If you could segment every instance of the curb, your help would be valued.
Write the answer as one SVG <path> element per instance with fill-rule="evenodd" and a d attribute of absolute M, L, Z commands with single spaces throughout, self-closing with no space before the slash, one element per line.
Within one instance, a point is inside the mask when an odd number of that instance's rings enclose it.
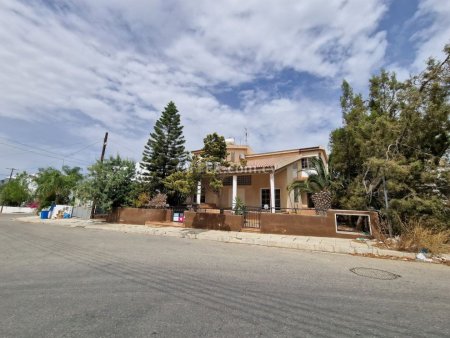
<path fill-rule="evenodd" d="M 191 239 L 208 240 L 220 242 L 292 249 L 314 252 L 321 252 L 367 256 L 368 257 L 393 258 L 407 260 L 416 260 L 416 253 L 404 252 L 374 247 L 365 242 L 361 243 L 350 239 L 346 239 L 298 236 L 289 236 L 270 234 L 247 233 L 239 232 L 196 229 L 192 228 L 166 227 L 146 225 L 118 224 L 107 223 L 96 221 L 76 220 L 72 219 L 64 220 L 43 220 L 33 217 L 20 217 L 13 219 L 29 223 L 44 224 L 73 227 L 83 227 L 87 229 L 114 231 L 126 233 L 137 233 L 150 235 Z M 450 261 L 450 255 L 443 255 L 444 261 Z"/>

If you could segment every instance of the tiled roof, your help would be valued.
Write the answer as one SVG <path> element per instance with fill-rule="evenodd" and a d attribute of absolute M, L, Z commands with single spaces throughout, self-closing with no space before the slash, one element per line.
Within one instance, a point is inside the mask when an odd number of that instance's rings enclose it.
<path fill-rule="evenodd" d="M 298 155 L 294 156 L 293 156 L 281 158 L 277 158 L 255 159 L 249 159 L 246 164 L 246 167 L 273 167 L 275 170 L 281 168 L 294 162 L 300 159 L 302 157 Z"/>
<path fill-rule="evenodd" d="M 301 159 L 301 155 L 297 155 L 293 156 L 280 158 L 253 159 L 248 160 L 245 166 L 239 166 L 235 169 L 233 169 L 233 166 L 227 168 L 223 168 L 223 171 L 229 173 L 236 171 L 242 172 L 242 170 L 252 172 L 253 170 L 264 169 L 277 170 L 286 166 L 292 163 Z"/>

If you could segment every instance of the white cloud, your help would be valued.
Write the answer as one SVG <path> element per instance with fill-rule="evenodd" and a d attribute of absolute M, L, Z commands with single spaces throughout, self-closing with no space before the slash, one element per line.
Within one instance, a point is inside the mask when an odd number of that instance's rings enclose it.
<path fill-rule="evenodd" d="M 333 86 L 345 76 L 356 85 L 365 83 L 371 72 L 382 62 L 386 47 L 386 35 L 376 29 L 386 9 L 385 1 L 319 1 L 309 2 L 287 1 L 281 6 L 279 1 L 223 1 L 219 3 L 204 0 L 192 2 L 135 0 L 131 1 L 102 0 L 78 2 L 53 2 L 53 8 L 46 7 L 41 2 L 4 0 L 0 6 L 0 18 L 3 28 L 0 32 L 0 84 L 1 88 L 0 117 L 61 124 L 67 123 L 67 137 L 82 138 L 91 141 L 100 138 L 105 128 L 112 133 L 111 150 L 120 151 L 138 159 L 155 118 L 169 100 L 174 100 L 181 112 L 189 147 L 199 147 L 206 133 L 214 131 L 239 138 L 246 126 L 250 131 L 250 140 L 257 151 L 328 143 L 328 128 L 339 123 L 339 115 L 326 97 L 321 102 L 291 93 L 270 93 L 257 89 L 259 80 L 269 78 L 286 69 L 303 72 L 325 80 Z M 213 94 L 219 87 L 235 88 L 242 83 L 255 85 L 255 90 L 242 95 L 240 108 L 234 108 L 218 100 Z"/>
<path fill-rule="evenodd" d="M 416 59 L 413 65 L 415 70 L 419 70 L 423 69 L 425 63 L 429 57 L 442 58 L 443 54 L 442 50 L 445 45 L 450 43 L 450 4 L 448 1 L 434 0 L 425 0 L 420 2 L 415 18 L 417 20 L 428 20 L 429 26 L 418 32 L 412 37 L 413 42 L 415 42 L 417 46 Z"/>
<path fill-rule="evenodd" d="M 409 20 L 408 25 L 415 29 L 412 35 L 408 38 L 409 42 L 413 47 L 414 55 L 414 60 L 409 64 L 403 65 L 399 62 L 394 62 L 387 68 L 395 72 L 400 80 L 404 80 L 408 78 L 412 75 L 423 71 L 426 66 L 426 61 L 431 57 L 438 59 L 444 59 L 443 49 L 445 45 L 450 43 L 450 4 L 448 1 L 434 0 L 424 0 L 419 2 L 417 10 L 413 17 Z"/>

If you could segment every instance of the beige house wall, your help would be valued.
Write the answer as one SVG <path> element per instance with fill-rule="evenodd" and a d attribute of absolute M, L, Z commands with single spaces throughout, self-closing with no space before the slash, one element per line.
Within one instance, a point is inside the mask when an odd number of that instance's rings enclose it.
<path fill-rule="evenodd" d="M 298 161 L 276 171 L 275 174 L 275 189 L 280 189 L 280 208 L 294 208 L 298 209 L 307 208 L 307 194 L 303 192 L 300 196 L 298 203 L 294 202 L 294 191 L 290 192 L 286 189 L 294 180 L 305 180 L 308 176 L 306 171 L 301 170 L 301 158 Z M 231 161 L 231 153 L 234 152 L 234 163 L 239 163 L 239 155 L 243 153 L 248 161 L 255 160 L 267 160 L 291 158 L 295 155 L 301 155 L 302 158 L 316 156 L 322 157 L 327 164 L 326 152 L 322 149 L 316 149 L 309 151 L 300 151 L 291 150 L 271 153 L 259 154 L 252 154 L 250 148 L 246 146 L 227 145 L 228 154 L 228 160 Z M 254 207 L 261 207 L 261 189 L 270 189 L 270 173 L 252 174 L 252 184 L 248 186 L 237 185 L 237 195 L 247 206 Z M 232 186 L 224 186 L 218 194 L 206 187 L 205 192 L 205 202 L 209 204 L 214 204 L 218 207 L 223 208 L 232 208 Z"/>
<path fill-rule="evenodd" d="M 280 189 L 280 208 L 295 208 L 299 209 L 303 208 L 307 208 L 307 195 L 303 192 L 300 197 L 298 203 L 294 203 L 294 192 L 289 192 L 287 188 L 297 177 L 296 176 L 297 171 L 295 168 L 295 164 L 291 164 L 280 170 L 275 173 L 275 189 Z M 269 172 L 264 174 L 252 174 L 252 184 L 249 186 L 238 185 L 237 195 L 247 206 L 256 207 L 261 207 L 261 189 L 270 189 L 270 176 Z M 232 186 L 224 186 L 218 195 L 206 186 L 205 193 L 205 202 L 209 204 L 214 204 L 220 208 L 231 208 L 232 204 Z M 300 159 L 297 163 L 297 168 L 301 168 Z"/>
<path fill-rule="evenodd" d="M 302 174 L 301 171 L 301 160 L 291 164 L 286 167 L 286 172 L 287 180 L 286 189 L 294 181 L 300 178 Z M 306 192 L 302 192 L 299 198 L 298 202 L 295 202 L 294 197 L 294 191 L 288 192 L 287 204 L 287 208 L 292 208 L 299 209 L 308 207 L 307 202 L 307 196 Z"/>
<path fill-rule="evenodd" d="M 238 185 L 237 190 L 237 195 L 247 206 L 254 207 L 261 207 L 261 189 L 270 189 L 270 176 L 269 172 L 264 174 L 252 174 L 252 185 Z M 205 192 L 205 203 L 215 204 L 220 208 L 231 208 L 232 204 L 232 186 L 224 186 L 221 190 L 220 194 L 217 194 L 207 188 Z M 275 173 L 275 189 L 280 189 L 280 208 L 289 208 L 289 192 L 287 191 L 288 173 L 287 167 Z"/>

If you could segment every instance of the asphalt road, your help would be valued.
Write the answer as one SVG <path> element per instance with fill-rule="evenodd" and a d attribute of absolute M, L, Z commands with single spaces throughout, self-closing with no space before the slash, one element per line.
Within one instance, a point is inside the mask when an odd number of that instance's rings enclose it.
<path fill-rule="evenodd" d="M 367 336 L 398 337 L 450 337 L 450 268 L 442 265 L 384 260 L 333 254 L 311 253 L 292 250 L 153 236 L 39 224 L 30 224 L 12 221 L 10 216 L 0 216 L 0 337 L 233 337 L 248 336 L 307 337 Z M 402 276 L 391 281 L 359 276 L 348 270 L 355 267 L 375 268 Z M 372 277 L 382 278 L 391 276 L 379 271 L 364 271 L 372 273 Z"/>

